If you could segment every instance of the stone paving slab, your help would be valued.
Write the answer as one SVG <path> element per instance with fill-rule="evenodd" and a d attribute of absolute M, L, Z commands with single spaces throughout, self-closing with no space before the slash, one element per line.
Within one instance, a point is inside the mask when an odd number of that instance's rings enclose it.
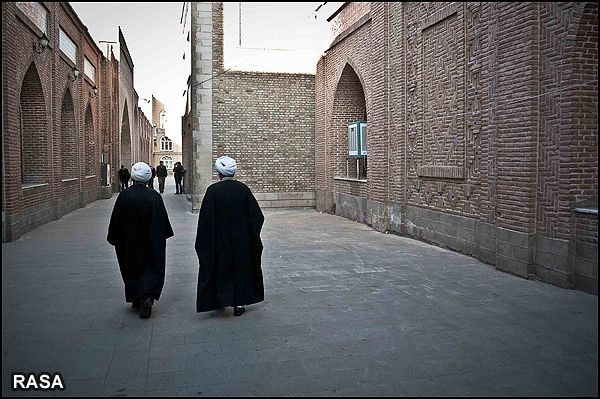
<path fill-rule="evenodd" d="M 2 244 L 2 396 L 491 396 L 598 396 L 598 297 L 508 275 L 474 259 L 408 238 L 378 233 L 367 226 L 310 209 L 285 209 L 265 210 L 263 269 L 266 301 L 249 307 L 242 317 L 233 317 L 233 309 L 197 314 L 195 308 L 198 263 L 194 250 L 197 216 L 183 196 L 175 196 L 173 180 L 168 179 L 164 198 L 176 236 L 167 243 L 167 274 L 163 293 L 150 319 L 144 320 L 124 302 L 124 290 L 114 250 L 106 241 L 109 219 L 116 197 L 98 201 L 24 235 L 19 241 Z M 62 372 L 67 389 L 63 392 L 11 392 L 9 375 L 13 372 Z"/>

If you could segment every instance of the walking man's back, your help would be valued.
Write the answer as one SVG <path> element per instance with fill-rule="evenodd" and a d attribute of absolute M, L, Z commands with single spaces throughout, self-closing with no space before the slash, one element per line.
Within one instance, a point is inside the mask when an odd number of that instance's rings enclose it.
<path fill-rule="evenodd" d="M 133 186 L 119 194 L 114 206 L 110 221 L 107 240 L 115 249 L 122 277 L 125 284 L 125 292 L 126 302 L 132 303 L 133 308 L 141 308 L 140 316 L 147 319 L 151 314 L 151 309 L 154 301 L 159 299 L 164 285 L 166 256 L 166 240 L 174 234 L 161 195 L 145 186 L 152 173 L 149 166 L 142 162 L 138 162 L 132 168 Z"/>
<path fill-rule="evenodd" d="M 165 180 L 168 174 L 167 169 L 163 164 L 163 161 L 159 161 L 159 166 L 157 166 L 156 171 L 156 176 L 158 177 L 159 183 L 159 191 L 162 195 L 163 192 L 164 194 Z"/>
<path fill-rule="evenodd" d="M 264 217 L 256 200 L 249 188 L 244 184 L 235 180 L 233 176 L 237 168 L 236 161 L 228 157 L 220 157 L 216 163 L 216 168 L 219 173 L 220 182 L 212 184 L 207 190 L 203 200 L 200 212 L 195 247 L 200 263 L 197 302 L 197 312 L 203 312 L 233 306 L 235 315 L 239 316 L 245 311 L 244 306 L 264 300 L 264 289 L 261 265 L 262 245 L 260 233 L 264 221 Z"/>

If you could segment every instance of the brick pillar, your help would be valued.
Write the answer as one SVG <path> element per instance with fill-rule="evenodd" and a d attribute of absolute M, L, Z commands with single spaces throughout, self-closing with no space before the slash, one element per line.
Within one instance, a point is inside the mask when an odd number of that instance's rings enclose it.
<path fill-rule="evenodd" d="M 213 47 L 212 42 L 212 2 L 192 2 L 191 13 L 191 26 L 192 68 L 191 79 L 192 93 L 191 97 L 192 107 L 191 111 L 192 135 L 192 163 L 191 167 L 192 189 L 192 201 L 193 211 L 199 210 L 206 190 L 212 182 L 212 170 L 213 166 L 212 153 L 212 75 L 213 71 L 212 56 Z"/>

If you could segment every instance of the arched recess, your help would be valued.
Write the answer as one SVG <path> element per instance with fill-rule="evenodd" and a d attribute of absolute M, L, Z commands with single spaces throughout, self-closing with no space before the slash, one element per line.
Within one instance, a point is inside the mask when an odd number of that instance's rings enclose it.
<path fill-rule="evenodd" d="M 362 87 L 365 97 L 365 101 L 367 104 L 367 108 L 369 108 L 369 89 L 365 81 L 360 69 L 353 59 L 346 55 L 344 63 L 344 68 L 337 74 L 335 82 L 336 82 L 336 88 L 341 79 L 345 74 L 346 68 L 349 66 L 353 71 L 356 75 Z"/>
<path fill-rule="evenodd" d="M 61 145 L 61 171 L 63 180 L 67 179 L 76 178 L 78 175 L 78 167 L 77 156 L 78 152 L 76 118 L 75 119 L 74 106 L 72 96 L 70 89 L 67 89 L 63 97 L 62 101 L 60 121 Z"/>
<path fill-rule="evenodd" d="M 134 106 L 134 111 L 132 135 L 134 140 L 133 145 L 133 151 L 132 156 L 135 162 L 141 161 L 140 154 L 141 151 L 140 144 L 141 146 L 140 139 L 139 118 L 137 106 Z"/>
<path fill-rule="evenodd" d="M 85 168 L 87 176 L 91 176 L 96 174 L 95 151 L 96 151 L 94 129 L 93 120 L 92 109 L 90 104 L 88 104 L 85 115 L 85 155 Z"/>
<path fill-rule="evenodd" d="M 121 164 L 124 165 L 128 169 L 130 169 L 132 164 L 132 156 L 131 135 L 131 131 L 129 118 L 127 101 L 125 101 L 121 126 Z"/>
<path fill-rule="evenodd" d="M 41 82 L 37 69 L 34 63 L 32 62 L 25 75 L 22 83 L 20 95 L 20 122 L 21 180 L 22 184 L 43 183 L 48 181 L 49 171 L 48 163 L 49 159 L 48 152 L 48 141 L 47 137 L 48 131 L 45 99 Z"/>
<path fill-rule="evenodd" d="M 366 158 L 361 158 L 358 167 L 355 159 L 349 160 L 348 155 L 348 122 L 367 121 L 367 111 L 365 91 L 359 77 L 350 63 L 347 63 L 342 72 L 336 87 L 331 118 L 332 145 L 330 150 L 329 159 L 333 160 L 332 164 L 334 176 L 345 176 L 366 178 L 367 165 Z"/>

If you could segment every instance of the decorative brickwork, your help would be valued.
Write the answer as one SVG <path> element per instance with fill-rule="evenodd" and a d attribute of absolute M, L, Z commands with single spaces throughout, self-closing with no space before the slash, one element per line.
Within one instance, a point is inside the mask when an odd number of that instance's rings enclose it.
<path fill-rule="evenodd" d="M 316 66 L 317 130 L 315 141 L 317 208 L 360 220 L 382 231 L 389 230 L 414 236 L 477 256 L 508 272 L 528 277 L 533 275 L 564 287 L 588 281 L 580 288 L 593 292 L 594 280 L 597 293 L 597 251 L 595 273 L 589 273 L 589 254 L 580 268 L 587 274 L 577 276 L 573 269 L 575 249 L 584 237 L 597 236 L 597 216 L 573 216 L 576 203 L 597 199 L 597 3 L 506 3 L 484 2 L 462 3 L 372 3 L 356 16 L 357 7 L 343 6 L 332 20 L 332 26 L 344 26 Z M 336 90 L 344 90 L 344 80 L 339 77 L 349 64 L 357 72 L 364 90 L 369 128 L 369 175 L 366 183 L 352 188 L 352 182 L 334 180 L 330 168 L 335 165 L 336 131 Z M 453 224 L 481 223 L 487 227 L 484 237 L 477 233 L 476 224 L 466 230 L 457 230 Z M 435 223 L 446 218 L 450 223 Z"/>

